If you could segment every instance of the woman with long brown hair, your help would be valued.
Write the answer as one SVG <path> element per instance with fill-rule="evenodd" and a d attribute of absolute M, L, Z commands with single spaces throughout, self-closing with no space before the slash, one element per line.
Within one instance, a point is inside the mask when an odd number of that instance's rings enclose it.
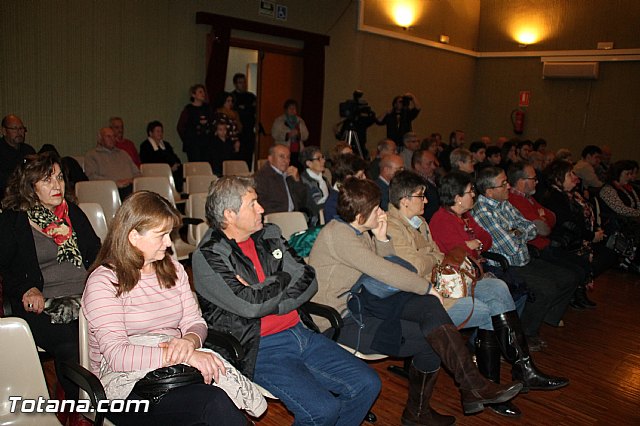
<path fill-rule="evenodd" d="M 87 282 L 83 298 L 82 310 L 88 321 L 91 369 L 102 381 L 108 398 L 145 399 L 136 393 L 135 381 L 121 379 L 123 375 L 139 372 L 148 372 L 163 367 L 185 363 L 199 370 L 205 380 L 199 384 L 191 384 L 173 389 L 155 404 L 148 413 L 124 413 L 107 415 L 118 424 L 168 424 L 245 425 L 247 420 L 222 390 L 209 384 L 225 372 L 222 360 L 210 353 L 199 351 L 207 335 L 207 328 L 190 287 L 188 277 L 183 267 L 171 257 L 167 250 L 171 245 L 170 232 L 180 224 L 180 215 L 170 203 L 155 193 L 140 190 L 127 198 L 116 214 Z M 139 338 L 157 335 L 167 336 L 158 345 L 141 345 Z"/>

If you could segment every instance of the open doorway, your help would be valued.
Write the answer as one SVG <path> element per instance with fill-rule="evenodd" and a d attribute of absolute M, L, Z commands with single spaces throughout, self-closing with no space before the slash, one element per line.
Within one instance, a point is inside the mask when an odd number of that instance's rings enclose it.
<path fill-rule="evenodd" d="M 304 70 L 302 57 L 298 54 L 290 53 L 274 52 L 264 45 L 260 45 L 258 49 L 249 49 L 230 46 L 229 52 L 225 90 L 229 92 L 234 90 L 233 77 L 236 73 L 244 73 L 247 78 L 247 90 L 257 95 L 256 145 L 254 151 L 254 171 L 257 160 L 266 158 L 268 154 L 268 148 L 274 143 L 271 134 L 271 128 L 275 119 L 283 113 L 284 102 L 288 99 L 295 99 L 300 103 L 302 99 Z M 304 117 L 304 111 L 300 111 L 302 116 Z"/>

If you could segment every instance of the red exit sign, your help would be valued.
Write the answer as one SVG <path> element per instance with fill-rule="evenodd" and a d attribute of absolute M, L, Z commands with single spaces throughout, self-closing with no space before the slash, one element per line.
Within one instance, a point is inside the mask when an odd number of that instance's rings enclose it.
<path fill-rule="evenodd" d="M 519 107 L 527 107 L 529 106 L 530 98 L 530 91 L 520 91 L 519 96 Z"/>

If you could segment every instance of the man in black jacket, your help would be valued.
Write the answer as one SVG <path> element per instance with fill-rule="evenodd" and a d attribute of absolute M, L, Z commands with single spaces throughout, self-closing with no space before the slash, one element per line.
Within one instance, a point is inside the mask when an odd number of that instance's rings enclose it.
<path fill-rule="evenodd" d="M 322 335 L 312 332 L 302 324 L 297 309 L 317 292 L 317 283 L 314 269 L 306 264 L 287 246 L 277 225 L 262 225 L 263 209 L 258 201 L 253 179 L 242 177 L 222 177 L 211 189 L 206 204 L 206 217 L 211 227 L 193 256 L 194 281 L 203 316 L 210 327 L 232 334 L 241 342 L 246 354 L 239 367 L 244 374 L 279 398 L 295 416 L 297 424 L 322 424 L 351 425 L 360 424 L 380 391 L 380 381 L 375 372 L 362 362 Z"/>

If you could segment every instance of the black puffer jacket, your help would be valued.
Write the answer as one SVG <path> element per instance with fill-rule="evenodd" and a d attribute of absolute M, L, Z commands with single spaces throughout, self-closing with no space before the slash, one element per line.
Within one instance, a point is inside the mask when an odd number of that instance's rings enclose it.
<path fill-rule="evenodd" d="M 221 231 L 214 229 L 208 231 L 199 247 L 194 254 L 192 262 L 195 287 L 204 318 L 210 328 L 229 333 L 239 340 L 246 353 L 239 368 L 247 377 L 252 378 L 260 339 L 260 318 L 273 314 L 284 314 L 296 309 L 309 300 L 317 291 L 317 283 L 314 269 L 306 264 L 289 247 L 281 235 L 280 229 L 275 225 L 266 224 L 264 228 L 251 236 L 255 243 L 257 253 L 266 277 L 264 282 L 259 283 L 255 269 L 250 259 L 244 255 L 234 240 L 229 240 Z M 235 276 L 241 276 L 250 286 L 244 286 Z"/>

